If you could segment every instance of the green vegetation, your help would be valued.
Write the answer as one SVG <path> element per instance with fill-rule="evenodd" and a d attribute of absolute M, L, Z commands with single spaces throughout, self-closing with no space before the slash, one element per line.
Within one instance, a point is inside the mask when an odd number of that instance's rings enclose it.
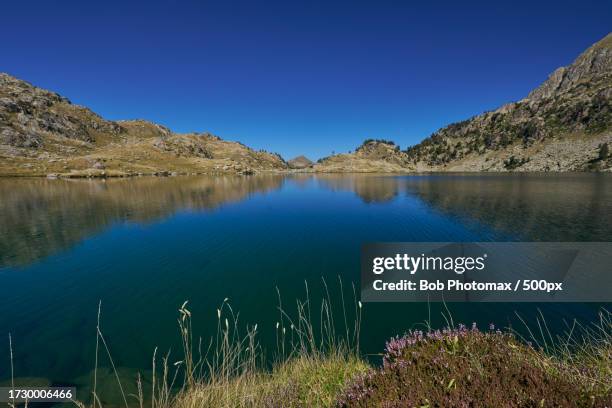
<path fill-rule="evenodd" d="M 604 78 L 581 83 L 557 95 L 533 100 L 529 103 L 520 102 L 509 104 L 493 112 L 487 112 L 467 120 L 449 125 L 439 130 L 418 144 L 406 149 L 411 161 L 424 163 L 435 166 L 444 165 L 471 156 L 477 156 L 487 151 L 501 151 L 511 146 L 521 146 L 524 150 L 538 143 L 543 145 L 556 139 L 578 133 L 583 133 L 590 137 L 600 135 L 611 127 L 612 112 L 607 91 L 609 80 Z"/>
<path fill-rule="evenodd" d="M 371 143 L 379 143 L 395 146 L 395 142 L 391 140 L 383 139 L 375 139 L 369 138 L 365 140 L 364 141 L 361 146 L 364 146 Z"/>
<path fill-rule="evenodd" d="M 599 160 L 604 160 L 608 159 L 609 156 L 610 158 L 610 153 L 608 143 L 604 143 L 599 146 Z"/>
<path fill-rule="evenodd" d="M 611 156 L 608 143 L 601 143 L 598 147 L 598 153 L 597 157 L 591 160 L 590 161 L 587 169 L 591 171 L 599 171 L 602 167 L 606 165 L 606 163 Z"/>
<path fill-rule="evenodd" d="M 341 282 L 336 296 L 332 298 L 324 281 L 324 297 L 316 311 L 311 309 L 312 302 L 306 285 L 306 299 L 297 301 L 293 317 L 284 309 L 279 295 L 279 319 L 276 326 L 277 347 L 272 366 L 257 341 L 258 325 L 241 327 L 238 317 L 226 299 L 217 310 L 217 331 L 208 342 L 193 338 L 192 317 L 186 301 L 179 309 L 178 323 L 184 352 L 180 361 L 171 361 L 169 353 L 160 359 L 154 353 L 151 379 L 144 381 L 139 375 L 136 386 L 122 384 L 101 329 L 99 313 L 95 366 L 90 403 L 76 402 L 80 408 L 106 407 L 103 394 L 109 388 L 97 386 L 98 363 L 106 352 L 126 407 L 179 408 L 224 407 L 407 407 L 486 406 L 547 407 L 605 407 L 612 403 L 612 314 L 602 309 L 599 322 L 584 327 L 574 322 L 565 336 L 553 337 L 543 318 L 537 317 L 535 325 L 525 324 L 524 337 L 515 332 L 498 330 L 492 325 L 484 332 L 475 326 L 456 325 L 448 318 L 449 328 L 438 330 L 410 331 L 387 341 L 381 366 L 370 366 L 359 353 L 359 340 L 362 306 L 353 287 L 352 302 L 345 302 L 345 292 Z"/>
<path fill-rule="evenodd" d="M 512 334 L 498 331 L 492 326 L 488 332 L 482 332 L 474 326 L 470 329 L 460 324 L 458 328 L 424 333 L 419 331 L 411 332 L 404 336 L 392 339 L 387 344 L 382 368 L 372 369 L 366 374 L 359 377 L 339 398 L 339 407 L 399 406 L 419 407 L 428 406 L 454 407 L 461 406 L 514 406 L 521 407 L 552 406 L 559 407 L 580 406 L 584 407 L 603 406 L 610 402 L 609 390 L 593 387 L 591 382 L 578 380 L 568 371 L 567 366 L 546 356 L 530 346 L 518 341 Z"/>
<path fill-rule="evenodd" d="M 341 355 L 329 355 L 324 358 L 302 357 L 297 357 L 277 366 L 270 372 L 261 371 L 244 374 L 223 382 L 204 382 L 182 393 L 176 400 L 173 406 L 180 408 L 213 407 L 327 407 L 334 406 L 338 395 L 344 388 L 347 382 L 355 376 L 366 371 L 368 367 L 362 360 Z"/>
<path fill-rule="evenodd" d="M 513 170 L 518 168 L 529 161 L 529 159 L 523 158 L 518 159 L 513 155 L 511 155 L 508 159 L 504 160 L 504 167 L 508 170 Z"/>

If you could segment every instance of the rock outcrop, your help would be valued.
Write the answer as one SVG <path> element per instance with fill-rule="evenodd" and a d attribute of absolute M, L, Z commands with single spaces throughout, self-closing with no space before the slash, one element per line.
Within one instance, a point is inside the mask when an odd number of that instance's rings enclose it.
<path fill-rule="evenodd" d="M 299 156 L 292 159 L 287 162 L 290 169 L 305 169 L 310 167 L 314 164 L 311 160 L 306 157 L 302 155 Z"/>

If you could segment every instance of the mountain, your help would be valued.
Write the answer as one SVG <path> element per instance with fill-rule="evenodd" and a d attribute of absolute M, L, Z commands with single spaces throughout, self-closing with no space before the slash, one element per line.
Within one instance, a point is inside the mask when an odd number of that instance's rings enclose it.
<path fill-rule="evenodd" d="M 0 73 L 0 175 L 46 175 L 52 173 L 68 177 L 99 176 L 117 176 L 137 174 L 208 173 L 250 173 L 260 171 L 286 170 L 287 164 L 279 155 L 262 151 L 255 151 L 239 143 L 226 141 L 208 133 L 178 134 L 163 126 L 142 120 L 122 121 L 108 121 L 86 108 L 72 104 L 68 99 L 57 94 L 37 87 L 4 73 Z"/>
<path fill-rule="evenodd" d="M 612 32 L 582 53 L 571 65 L 557 69 L 547 80 L 521 100 L 442 128 L 420 143 L 403 151 L 391 141 L 368 139 L 353 152 L 331 155 L 313 164 L 302 155 L 287 163 L 277 154 L 254 150 L 236 142 L 225 141 L 209 133 L 178 134 L 163 126 L 142 120 L 122 121 L 109 121 L 55 93 L 37 87 L 6 74 L 0 74 L 0 175 L 46 175 L 52 173 L 68 177 L 187 173 L 247 173 L 307 168 L 317 172 L 498 171 L 612 171 Z"/>
<path fill-rule="evenodd" d="M 494 171 L 612 171 L 612 110 L 611 106 L 612 88 L 612 32 L 581 54 L 570 66 L 557 69 L 549 78 L 523 100 L 505 105 L 497 109 L 442 128 L 418 144 L 402 151 L 391 141 L 381 140 L 368 140 L 352 153 L 334 155 L 320 160 L 314 167 L 315 171 L 328 172 Z"/>
<path fill-rule="evenodd" d="M 476 116 L 462 122 L 452 124 L 439 130 L 419 144 L 408 149 L 407 153 L 417 170 L 458 171 L 560 171 L 611 170 L 612 158 L 609 152 L 612 142 L 612 32 L 585 51 L 569 66 L 560 68 L 553 72 L 546 81 L 522 100 Z"/>
<path fill-rule="evenodd" d="M 314 171 L 325 172 L 405 172 L 415 169 L 408 155 L 404 152 L 392 141 L 368 139 L 361 144 L 353 153 L 333 155 L 322 159 L 314 166 Z"/>
<path fill-rule="evenodd" d="M 287 162 L 290 169 L 303 169 L 311 167 L 314 164 L 311 160 L 306 157 L 302 155 L 299 156 L 292 159 Z"/>

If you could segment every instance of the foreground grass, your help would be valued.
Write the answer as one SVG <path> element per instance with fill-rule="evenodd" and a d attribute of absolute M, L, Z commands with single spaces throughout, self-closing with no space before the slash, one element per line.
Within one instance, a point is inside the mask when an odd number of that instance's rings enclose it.
<path fill-rule="evenodd" d="M 366 372 L 370 367 L 361 359 L 359 352 L 359 339 L 361 323 L 361 303 L 357 299 L 356 290 L 352 288 L 352 305 L 345 302 L 344 289 L 340 280 L 338 290 L 340 295 L 333 303 L 327 284 L 323 281 L 324 295 L 319 309 L 314 311 L 319 325 L 315 327 L 307 283 L 305 300 L 297 300 L 295 312 L 291 314 L 284 310 L 279 292 L 279 320 L 276 325 L 277 347 L 275 361 L 271 370 L 266 369 L 264 352 L 256 342 L 257 326 L 249 327 L 242 334 L 238 322 L 238 317 L 226 300 L 217 311 L 218 320 L 217 335 L 211 340 L 209 351 L 196 362 L 193 353 L 191 333 L 191 314 L 184 303 L 180 310 L 179 325 L 183 339 L 185 379 L 186 387 L 165 405 L 180 408 L 215 407 L 330 407 L 335 405 L 338 395 L 357 374 Z M 342 318 L 341 322 L 336 322 L 337 314 Z M 336 331 L 338 327 L 342 327 L 341 332 Z"/>
<path fill-rule="evenodd" d="M 334 407 L 338 396 L 346 386 L 347 382 L 359 374 L 365 373 L 370 367 L 360 359 L 343 355 L 329 355 L 324 357 L 298 357 L 281 364 L 268 373 L 262 371 L 239 376 L 228 381 L 216 382 L 212 381 L 200 383 L 182 393 L 177 399 L 174 406 L 178 408 L 219 407 Z"/>
<path fill-rule="evenodd" d="M 361 305 L 353 289 L 353 305 L 347 306 L 341 282 L 339 296 L 331 297 L 325 283 L 325 297 L 314 314 L 306 286 L 306 300 L 296 302 L 295 312 L 291 315 L 284 310 L 279 295 L 279 320 L 276 325 L 277 347 L 272 366 L 257 342 L 258 326 L 242 326 L 226 299 L 217 311 L 218 321 L 216 333 L 204 348 L 202 340 L 193 341 L 192 315 L 185 302 L 179 310 L 178 322 L 183 345 L 182 361 L 170 361 L 169 353 L 159 359 L 156 352 L 153 358 L 153 378 L 144 385 L 139 376 L 136 387 L 124 387 L 115 371 L 125 407 L 153 408 L 262 407 L 421 407 L 506 406 L 513 407 L 611 407 L 612 400 L 612 314 L 604 309 L 600 313 L 600 320 L 588 326 L 572 325 L 564 336 L 552 337 L 543 319 L 537 319 L 535 331 L 525 323 L 528 336 L 522 337 L 516 332 L 496 330 L 493 326 L 486 330 L 460 325 L 442 330 L 412 331 L 389 340 L 384 349 L 382 366 L 371 366 L 363 360 L 359 351 L 359 337 L 361 326 Z M 76 403 L 81 408 L 109 408 L 96 385 L 97 364 L 100 352 L 105 352 L 112 365 L 112 359 L 103 335 L 99 328 L 94 377 L 90 403 Z M 317 328 L 312 318 L 317 315 Z"/>
<path fill-rule="evenodd" d="M 535 364 L 542 366 L 556 374 L 565 378 L 569 381 L 580 386 L 583 392 L 595 398 L 599 398 L 605 401 L 607 407 L 612 406 L 612 312 L 602 308 L 599 313 L 599 320 L 587 325 L 574 321 L 569 325 L 565 334 L 556 336 L 551 335 L 546 322 L 542 314 L 536 317 L 533 329 L 522 320 L 529 333 L 527 337 L 514 333 L 522 343 L 530 345 L 538 351 Z"/>
<path fill-rule="evenodd" d="M 537 319 L 538 336 L 526 325 L 530 337 L 522 338 L 516 333 L 498 330 L 492 326 L 483 332 L 474 325 L 470 328 L 463 326 L 425 332 L 413 331 L 390 340 L 386 345 L 382 367 L 373 367 L 364 362 L 354 350 L 346 347 L 347 342 L 330 340 L 327 347 L 309 348 L 312 338 L 306 336 L 307 342 L 299 341 L 290 356 L 268 371 L 256 368 L 234 376 L 210 376 L 203 378 L 181 392 L 171 405 L 180 408 L 213 407 L 449 407 L 472 406 L 549 407 L 612 407 L 612 320 L 610 312 L 602 309 L 599 322 L 586 326 L 573 325 L 565 336 L 552 337 L 543 319 Z"/>
<path fill-rule="evenodd" d="M 362 304 L 357 299 L 356 288 L 352 286 L 352 294 L 346 294 L 340 280 L 339 289 L 334 291 L 333 301 L 326 283 L 323 281 L 324 295 L 313 311 L 307 283 L 305 300 L 297 300 L 292 314 L 283 306 L 279 292 L 279 319 L 276 324 L 276 351 L 269 357 L 258 343 L 258 325 L 241 325 L 237 316 L 226 298 L 217 310 L 218 321 L 215 334 L 209 340 L 193 339 L 192 316 L 186 301 L 179 309 L 178 323 L 183 347 L 182 360 L 170 361 L 170 353 L 159 357 L 156 349 L 152 362 L 152 378 L 144 380 L 138 376 L 136 387 L 122 384 L 100 326 L 100 309 L 98 316 L 98 333 L 91 399 L 89 403 L 76 402 L 80 408 L 109 408 L 97 387 L 98 362 L 106 355 L 115 373 L 119 390 L 125 407 L 177 408 L 222 407 L 335 407 L 338 396 L 352 379 L 371 368 L 359 355 Z"/>

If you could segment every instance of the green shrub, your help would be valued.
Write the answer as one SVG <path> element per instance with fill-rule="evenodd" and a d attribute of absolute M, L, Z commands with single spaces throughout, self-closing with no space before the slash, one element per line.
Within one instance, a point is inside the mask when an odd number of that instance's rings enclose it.
<path fill-rule="evenodd" d="M 373 142 L 385 144 L 393 146 L 395 146 L 395 142 L 391 140 L 381 139 L 377 139 L 367 138 L 362 144 L 362 146 L 366 145 Z"/>
<path fill-rule="evenodd" d="M 508 159 L 504 160 L 504 167 L 508 170 L 513 170 L 521 166 L 529 161 L 529 159 L 522 158 L 518 159 L 513 155 L 511 155 Z"/>
<path fill-rule="evenodd" d="M 609 156 L 610 155 L 608 143 L 604 143 L 600 145 L 599 155 L 599 159 L 602 160 L 606 160 Z"/>

